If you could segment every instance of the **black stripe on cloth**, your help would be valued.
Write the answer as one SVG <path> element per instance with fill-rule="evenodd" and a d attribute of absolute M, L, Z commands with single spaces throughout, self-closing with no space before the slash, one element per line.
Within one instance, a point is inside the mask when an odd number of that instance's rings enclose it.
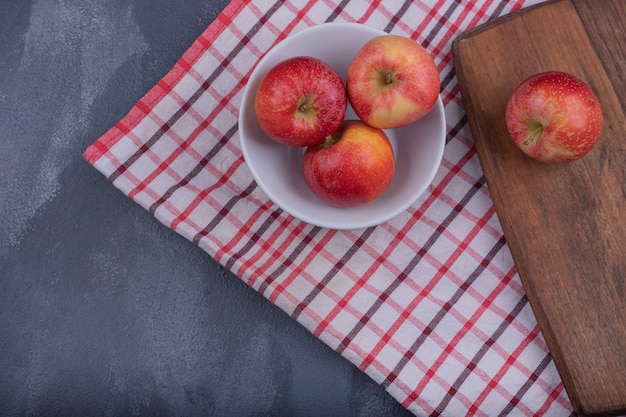
<path fill-rule="evenodd" d="M 363 244 L 372 234 L 376 228 L 375 226 L 365 229 L 363 232 L 354 243 L 344 254 L 335 266 L 323 277 L 320 280 L 310 293 L 297 305 L 291 315 L 292 318 L 296 320 L 308 305 L 321 293 L 324 288 L 350 260 L 360 249 Z"/>
<path fill-rule="evenodd" d="M 443 27 L 446 22 L 448 21 L 455 11 L 460 4 L 459 0 L 453 2 L 440 18 L 436 22 L 434 27 L 426 37 L 424 43 L 424 47 L 428 47 L 439 33 Z"/>
<path fill-rule="evenodd" d="M 241 258 L 250 250 L 255 247 L 259 240 L 261 240 L 261 236 L 265 233 L 276 220 L 282 211 L 281 208 L 273 211 L 269 212 L 267 216 L 260 226 L 254 230 L 252 236 L 248 240 L 241 248 L 238 252 L 233 254 L 228 260 L 225 264 L 226 268 L 231 269 L 236 261 Z"/>
<path fill-rule="evenodd" d="M 464 127 L 468 125 L 468 120 L 466 115 L 464 114 L 454 127 L 452 127 L 448 132 L 446 136 L 446 144 L 450 142 Z"/>
<path fill-rule="evenodd" d="M 390 21 L 383 31 L 387 32 L 391 32 L 401 19 L 409 8 L 410 6 L 413 2 L 410 0 L 404 2 L 400 8 L 394 15 L 390 20 Z"/>
<path fill-rule="evenodd" d="M 527 380 L 514 395 L 507 406 L 500 414 L 502 416 L 510 414 L 515 408 L 517 404 L 521 401 L 523 397 L 530 388 L 535 384 L 539 377 L 547 368 L 552 361 L 552 357 L 547 352 L 543 359 Z M 575 415 L 573 412 L 571 416 Z"/>
<path fill-rule="evenodd" d="M 269 273 L 261 283 L 258 290 L 261 294 L 264 294 L 270 284 L 284 272 L 288 268 L 295 264 L 295 260 L 309 247 L 309 245 L 322 230 L 322 228 L 316 226 L 312 228 L 308 234 L 301 240 L 291 253 L 288 254 L 285 261 L 279 264 L 275 270 Z"/>
<path fill-rule="evenodd" d="M 225 218 L 228 213 L 236 203 L 250 195 L 256 187 L 256 184 L 253 180 L 248 187 L 241 193 L 232 197 L 219 211 L 211 220 L 207 226 L 200 231 L 193 237 L 192 242 L 196 245 L 198 245 L 201 239 L 206 236 Z"/>
<path fill-rule="evenodd" d="M 349 3 L 351 1 L 349 0 L 343 0 L 340 4 L 336 6 L 332 13 L 328 16 L 325 22 L 331 22 L 335 20 Z"/>

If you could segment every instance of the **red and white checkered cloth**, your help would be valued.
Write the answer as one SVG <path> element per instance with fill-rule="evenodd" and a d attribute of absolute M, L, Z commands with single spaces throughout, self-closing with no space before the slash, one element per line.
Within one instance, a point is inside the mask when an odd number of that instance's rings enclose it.
<path fill-rule="evenodd" d="M 521 285 L 486 186 L 463 109 L 451 56 L 451 41 L 464 30 L 538 1 L 485 1 L 424 0 L 387 2 L 358 0 L 290 1 L 233 0 L 159 83 L 137 102 L 128 115 L 85 151 L 84 157 L 126 195 L 148 210 L 163 223 L 204 250 L 373 379 L 415 415 L 536 415 L 567 416 L 573 411 Z M 433 55 L 440 71 L 448 134 L 442 165 L 429 191 L 405 212 L 380 226 L 352 231 L 327 230 L 301 222 L 282 211 L 257 187 L 243 159 L 238 136 L 238 110 L 246 83 L 260 57 L 290 34 L 326 21 L 355 21 L 417 40 Z"/>

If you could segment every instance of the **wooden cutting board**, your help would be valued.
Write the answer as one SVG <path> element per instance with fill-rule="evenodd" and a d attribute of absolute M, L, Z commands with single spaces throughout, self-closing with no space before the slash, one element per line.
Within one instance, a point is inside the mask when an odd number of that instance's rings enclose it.
<path fill-rule="evenodd" d="M 520 277 L 572 404 L 579 415 L 626 414 L 626 123 L 622 103 L 626 103 L 626 0 L 555 0 L 527 8 L 472 29 L 453 41 L 454 64 L 472 134 L 487 183 Z M 528 158 L 518 150 L 508 136 L 504 119 L 504 109 L 512 91 L 526 77 L 547 70 L 566 71 L 586 81 L 599 97 L 605 118 L 602 136 L 593 151 L 578 161 L 562 165 L 546 165 Z"/>

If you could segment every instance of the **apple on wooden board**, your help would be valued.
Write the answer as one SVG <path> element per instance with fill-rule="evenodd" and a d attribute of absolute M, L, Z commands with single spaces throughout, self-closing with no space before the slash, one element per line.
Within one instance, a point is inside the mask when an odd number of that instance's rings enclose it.
<path fill-rule="evenodd" d="M 326 63 L 316 58 L 305 56 L 300 56 L 284 60 L 270 69 L 260 82 L 255 98 L 255 111 L 260 127 L 271 139 L 286 145 L 304 147 L 317 144 L 338 128 L 344 119 L 347 107 L 347 97 L 345 87 L 339 75 Z"/>
<path fill-rule="evenodd" d="M 321 143 L 307 148 L 304 153 L 302 167 L 305 182 L 312 192 L 322 200 L 335 206 L 345 208 L 360 206 L 371 202 L 380 196 L 387 188 L 392 181 L 395 169 L 395 161 L 392 146 L 386 134 L 381 130 L 370 126 L 359 120 L 345 120 L 337 131 L 330 135 Z"/>
<path fill-rule="evenodd" d="M 506 125 L 512 140 L 523 152 L 536 160 L 546 163 L 560 163 L 569 162 L 580 158 L 589 152 L 596 144 L 601 134 L 603 123 L 603 115 L 599 101 L 593 91 L 585 82 L 570 74 L 558 71 L 550 71 L 533 75 L 521 82 L 513 92 L 507 103 L 505 114 Z"/>
<path fill-rule="evenodd" d="M 371 126 L 382 129 L 395 128 L 415 122 L 427 114 L 434 107 L 440 91 L 440 80 L 438 70 L 431 55 L 418 43 L 406 37 L 395 35 L 382 35 L 372 39 L 364 44 L 353 59 L 348 69 L 346 84 L 349 101 L 358 117 Z"/>

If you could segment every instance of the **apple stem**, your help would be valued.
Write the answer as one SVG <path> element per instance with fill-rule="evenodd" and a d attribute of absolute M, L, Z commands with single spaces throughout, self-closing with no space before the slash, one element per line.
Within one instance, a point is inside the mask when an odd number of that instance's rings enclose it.
<path fill-rule="evenodd" d="M 526 146 L 530 145 L 534 140 L 542 134 L 544 129 L 542 124 L 538 123 L 537 123 L 535 127 L 530 133 L 529 137 L 523 142 L 523 145 Z"/>
<path fill-rule="evenodd" d="M 341 133 L 340 130 L 339 130 L 327 135 L 321 145 L 322 145 L 323 148 L 327 148 L 330 147 L 339 141 L 341 137 Z"/>

